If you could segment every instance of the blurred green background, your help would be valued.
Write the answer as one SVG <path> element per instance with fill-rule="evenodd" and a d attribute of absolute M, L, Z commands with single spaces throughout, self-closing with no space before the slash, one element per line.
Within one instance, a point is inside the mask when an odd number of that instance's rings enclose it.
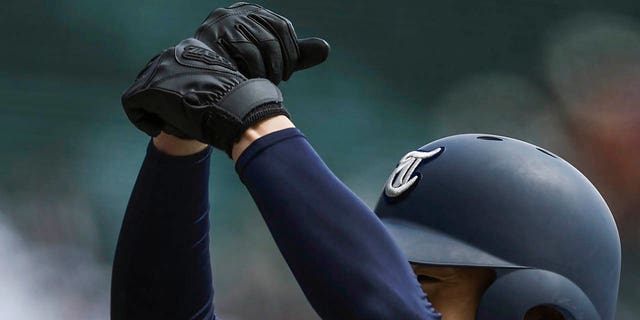
<path fill-rule="evenodd" d="M 319 67 L 299 73 L 281 86 L 295 121 L 335 173 L 372 207 L 385 180 L 398 159 L 407 152 L 441 136 L 465 132 L 495 133 L 522 139 L 555 151 L 584 172 L 601 191 L 616 216 L 623 243 L 623 264 L 618 319 L 637 319 L 640 312 L 640 226 L 636 209 L 640 202 L 640 5 L 636 0 L 582 1 L 355 1 L 265 1 L 260 4 L 291 18 L 299 36 L 322 36 L 333 45 L 330 59 Z M 211 9 L 232 3 L 216 1 L 59 1 L 9 0 L 3 2 L 0 15 L 3 44 L 0 54 L 0 124 L 5 148 L 0 156 L 0 319 L 108 319 L 110 266 L 123 213 L 149 138 L 129 124 L 120 106 L 120 95 L 152 55 L 192 34 Z M 225 155 L 215 153 L 212 167 L 212 250 L 218 313 L 226 319 L 316 319 L 273 243 L 257 211 Z"/>

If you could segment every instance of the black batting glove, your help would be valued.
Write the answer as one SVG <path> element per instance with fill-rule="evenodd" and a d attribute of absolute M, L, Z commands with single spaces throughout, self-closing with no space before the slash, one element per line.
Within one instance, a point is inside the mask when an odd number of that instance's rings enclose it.
<path fill-rule="evenodd" d="M 289 20 L 258 5 L 244 2 L 239 2 L 228 7 L 214 10 L 205 20 L 195 33 L 195 37 L 203 42 L 214 50 L 237 64 L 239 71 L 249 78 L 267 78 L 277 85 L 281 80 L 287 81 L 295 71 L 306 69 L 321 63 L 326 60 L 329 54 L 330 48 L 327 42 L 318 38 L 298 39 L 292 24 Z"/>
<path fill-rule="evenodd" d="M 268 80 L 260 78 L 249 80 L 229 61 L 198 40 L 191 38 L 181 41 L 177 46 L 165 50 L 151 60 L 138 76 L 134 83 L 122 96 L 122 102 L 127 116 L 134 125 L 151 136 L 156 136 L 162 131 L 183 138 L 195 139 L 213 146 L 230 154 L 233 145 L 247 128 L 266 118 L 278 115 L 289 116 L 282 104 L 282 96 L 278 88 Z"/>

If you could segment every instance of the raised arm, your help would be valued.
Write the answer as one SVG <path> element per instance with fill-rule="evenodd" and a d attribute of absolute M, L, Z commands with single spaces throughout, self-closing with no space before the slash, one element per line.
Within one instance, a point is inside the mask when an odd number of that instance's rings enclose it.
<path fill-rule="evenodd" d="M 148 145 L 147 153 L 130 198 L 119 237 L 113 268 L 111 298 L 111 319 L 117 320 L 128 319 L 187 319 L 206 320 L 214 319 L 213 292 L 209 250 L 209 213 L 208 191 L 210 147 L 195 141 L 185 141 L 162 133 Z"/>
<path fill-rule="evenodd" d="M 309 301 L 323 319 L 439 319 L 427 300 L 406 259 L 400 252 L 375 214 L 330 171 L 313 149 L 301 132 L 286 118 L 281 116 L 269 119 L 247 130 L 233 148 L 233 156 L 236 161 L 236 170 L 257 204 L 281 252 Z"/>

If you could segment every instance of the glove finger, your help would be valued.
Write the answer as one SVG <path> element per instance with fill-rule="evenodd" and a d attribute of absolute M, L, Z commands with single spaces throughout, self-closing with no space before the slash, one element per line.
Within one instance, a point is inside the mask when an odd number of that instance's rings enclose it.
<path fill-rule="evenodd" d="M 260 14 L 249 14 L 248 17 L 258 23 L 266 30 L 270 32 L 273 36 L 277 38 L 283 53 L 283 80 L 287 81 L 293 72 L 299 58 L 299 50 L 297 42 L 297 38 L 293 26 L 289 20 L 268 10 L 265 9 L 260 11 Z"/>
<path fill-rule="evenodd" d="M 252 42 L 258 49 L 260 51 L 265 69 L 265 77 L 275 84 L 277 84 L 282 81 L 283 75 L 283 53 L 279 42 L 275 36 L 268 31 L 260 24 L 250 19 L 241 24 L 234 26 L 239 33 L 243 34 L 245 38 Z"/>
<path fill-rule="evenodd" d="M 296 66 L 295 71 L 303 70 L 317 65 L 325 61 L 328 57 L 330 53 L 330 46 L 325 40 L 318 38 L 308 38 L 304 39 L 298 39 L 298 45 L 300 53 L 300 57 Z"/>
<path fill-rule="evenodd" d="M 248 78 L 266 78 L 266 71 L 262 54 L 255 44 L 249 41 L 231 42 L 226 40 L 221 43 L 229 54 L 231 58 L 237 65 L 239 71 Z"/>
<path fill-rule="evenodd" d="M 210 12 L 210 13 L 202 22 L 197 32 L 214 32 L 218 29 L 211 27 L 211 25 L 218 23 L 225 18 L 230 16 L 237 15 L 241 11 L 258 11 L 263 9 L 260 5 L 244 2 L 237 2 L 225 8 L 218 8 Z M 214 35 L 217 39 L 218 34 L 209 34 Z"/>
<path fill-rule="evenodd" d="M 237 2 L 227 7 L 229 9 L 235 9 L 241 7 L 249 7 L 262 8 L 262 7 L 256 4 L 251 3 L 247 2 Z"/>
<path fill-rule="evenodd" d="M 262 54 L 266 70 L 266 78 L 275 84 L 280 83 L 283 79 L 283 62 L 282 49 L 281 49 L 278 41 L 274 39 L 274 40 L 262 42 L 257 45 Z"/>
<path fill-rule="evenodd" d="M 194 37 L 204 43 L 210 47 L 214 46 L 216 42 L 220 36 L 219 31 L 212 25 L 227 15 L 229 10 L 225 8 L 218 8 L 210 13 L 204 20 L 195 32 Z"/>

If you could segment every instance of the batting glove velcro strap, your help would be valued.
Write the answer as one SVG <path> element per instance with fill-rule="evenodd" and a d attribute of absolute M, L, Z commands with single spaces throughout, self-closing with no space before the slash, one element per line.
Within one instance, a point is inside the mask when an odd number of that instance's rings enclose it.
<path fill-rule="evenodd" d="M 210 144 L 219 148 L 230 154 L 233 145 L 239 138 L 246 129 L 267 118 L 279 115 L 290 116 L 282 104 L 283 98 L 281 93 L 277 86 L 268 80 L 264 79 L 252 79 L 241 83 L 235 87 L 218 102 L 210 111 L 204 125 L 203 131 L 205 138 Z"/>

